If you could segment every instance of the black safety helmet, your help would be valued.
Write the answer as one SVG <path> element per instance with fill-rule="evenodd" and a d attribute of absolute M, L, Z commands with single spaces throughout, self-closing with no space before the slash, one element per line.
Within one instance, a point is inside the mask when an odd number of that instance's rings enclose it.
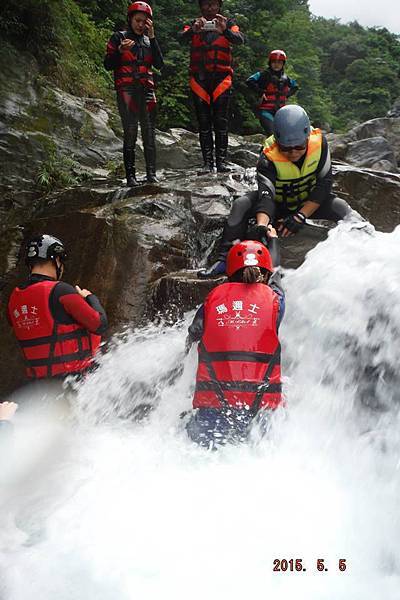
<path fill-rule="evenodd" d="M 59 279 L 61 272 L 61 268 L 57 265 L 56 260 L 57 256 L 60 259 L 62 264 L 66 261 L 67 256 L 64 244 L 61 240 L 51 235 L 45 234 L 31 238 L 25 246 L 25 262 L 30 268 L 36 263 L 42 261 L 52 261 L 55 265 L 57 273 L 57 279 Z"/>

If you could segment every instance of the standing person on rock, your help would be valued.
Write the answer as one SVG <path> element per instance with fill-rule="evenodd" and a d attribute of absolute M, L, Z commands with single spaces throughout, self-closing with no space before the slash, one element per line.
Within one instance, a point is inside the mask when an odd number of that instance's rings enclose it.
<path fill-rule="evenodd" d="M 358 221 L 362 218 L 343 200 L 332 193 L 332 167 L 328 143 L 323 133 L 318 129 L 311 128 L 310 120 L 304 109 L 296 105 L 288 105 L 278 111 L 274 119 L 274 134 L 267 139 L 257 164 L 257 176 L 258 190 L 250 192 L 234 201 L 224 228 L 220 244 L 218 260 L 208 269 L 199 271 L 197 276 L 204 278 L 219 276 L 226 271 L 226 256 L 234 240 L 246 239 L 249 219 L 255 219 L 257 224 L 252 235 L 265 243 L 269 224 L 276 226 L 281 236 L 286 237 L 298 234 L 304 226 L 308 217 L 336 222 L 352 214 Z"/>
<path fill-rule="evenodd" d="M 147 182 L 152 183 L 157 182 L 156 169 L 156 151 L 155 132 L 156 100 L 152 66 L 158 69 L 162 68 L 164 63 L 161 51 L 154 33 L 153 14 L 152 9 L 148 3 L 139 1 L 133 3 L 129 6 L 127 15 L 128 25 L 127 30 L 114 33 L 107 44 L 107 53 L 103 63 L 107 70 L 113 70 L 118 107 L 124 131 L 123 154 L 128 188 L 139 185 L 136 175 L 135 162 L 135 150 L 137 138 L 139 120 L 143 143 L 147 177 Z"/>
<path fill-rule="evenodd" d="M 274 116 L 278 110 L 286 104 L 288 98 L 298 92 L 298 86 L 296 80 L 290 78 L 284 73 L 284 69 L 287 58 L 286 53 L 282 50 L 274 50 L 269 54 L 268 65 L 268 70 L 256 72 L 247 79 L 246 84 L 252 89 L 263 95 L 258 107 L 260 123 L 268 137 L 273 134 L 273 122 Z"/>
<path fill-rule="evenodd" d="M 214 149 L 213 128 L 215 135 L 215 153 L 217 172 L 228 172 L 229 168 L 226 164 L 227 157 L 229 112 L 232 89 L 232 46 L 244 44 L 244 37 L 234 20 L 221 14 L 223 0 L 199 0 L 201 15 L 190 24 L 185 26 L 179 37 L 182 42 L 190 42 L 191 49 L 190 56 L 190 85 L 199 127 L 199 137 L 204 163 L 203 169 L 200 173 L 214 172 Z"/>
<path fill-rule="evenodd" d="M 227 258 L 227 272 L 229 280 L 213 289 L 208 295 L 203 305 L 199 308 L 189 329 L 189 343 L 198 342 L 198 365 L 193 406 L 195 410 L 187 426 L 187 433 L 193 441 L 204 447 L 213 448 L 220 444 L 243 441 L 247 439 L 252 424 L 255 420 L 260 422 L 264 431 L 268 423 L 270 412 L 282 403 L 281 387 L 280 346 L 278 331 L 285 310 L 284 293 L 280 285 L 280 271 L 273 271 L 279 264 L 279 247 L 275 229 L 269 228 L 268 232 L 273 257 L 262 243 L 255 241 L 245 241 L 232 246 Z"/>
<path fill-rule="evenodd" d="M 63 274 L 66 255 L 64 244 L 52 235 L 44 234 L 30 239 L 25 248 L 25 261 L 30 271 L 28 279 L 12 291 L 8 304 L 8 318 L 22 351 L 26 365 L 26 376 L 31 380 L 50 378 L 64 378 L 69 375 L 82 375 L 92 366 L 94 356 L 100 345 L 101 337 L 107 327 L 107 316 L 97 297 L 89 291 L 60 281 Z"/>

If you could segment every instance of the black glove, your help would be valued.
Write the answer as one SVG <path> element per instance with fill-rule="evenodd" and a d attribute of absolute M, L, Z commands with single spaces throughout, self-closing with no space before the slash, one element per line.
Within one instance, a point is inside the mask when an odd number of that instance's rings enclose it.
<path fill-rule="evenodd" d="M 256 225 L 248 229 L 247 235 L 247 239 L 249 240 L 253 240 L 258 241 L 265 245 L 267 247 L 269 246 L 268 245 L 267 227 L 262 225 Z"/>
<path fill-rule="evenodd" d="M 293 233 L 297 233 L 304 225 L 306 221 L 306 218 L 304 214 L 300 212 L 298 212 L 293 215 L 290 215 L 285 218 L 283 222 L 283 227 L 287 229 Z"/>

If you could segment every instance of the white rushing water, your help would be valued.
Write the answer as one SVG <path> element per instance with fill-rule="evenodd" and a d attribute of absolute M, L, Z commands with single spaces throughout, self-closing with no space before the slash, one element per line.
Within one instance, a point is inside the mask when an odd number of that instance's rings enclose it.
<path fill-rule="evenodd" d="M 277 413 L 271 437 L 238 447 L 226 447 L 217 452 L 207 452 L 188 442 L 180 413 L 190 408 L 196 362 L 194 349 L 185 360 L 183 350 L 188 321 L 172 328 L 154 327 L 125 335 L 102 359 L 100 369 L 88 379 L 73 401 L 75 422 L 72 428 L 64 421 L 16 420 L 13 454 L 17 457 L 16 464 L 3 456 L 2 492 L 0 544 L 1 600 L 155 600 L 160 598 L 177 600 L 255 599 L 292 600 L 394 600 L 400 598 L 400 425 L 397 404 L 399 400 L 400 262 L 400 226 L 391 234 L 370 234 L 341 225 L 330 233 L 328 240 L 312 251 L 300 269 L 286 273 L 287 313 L 281 329 L 287 410 Z M 305 571 L 273 572 L 274 559 L 301 559 Z M 134 408 L 150 400 L 158 407 L 140 422 L 134 420 Z M 161 377 L 184 360 L 183 374 L 170 384 Z M 372 371 L 377 375 L 374 395 L 364 381 Z M 328 571 L 317 571 L 317 559 L 324 559 Z M 379 407 L 372 410 L 361 403 L 360 396 Z M 339 559 L 345 559 L 346 571 L 339 571 Z"/>

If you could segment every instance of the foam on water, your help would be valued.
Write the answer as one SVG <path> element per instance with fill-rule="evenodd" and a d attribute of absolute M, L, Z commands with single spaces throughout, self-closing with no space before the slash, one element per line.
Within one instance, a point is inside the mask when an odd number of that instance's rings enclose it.
<path fill-rule="evenodd" d="M 2 578 L 1 598 L 5 600 L 94 600 L 217 599 L 262 598 L 308 600 L 394 600 L 399 597 L 400 581 L 399 537 L 400 447 L 398 364 L 400 319 L 400 227 L 390 235 L 353 230 L 344 223 L 330 233 L 328 240 L 313 250 L 300 270 L 286 273 L 287 313 L 281 329 L 287 410 L 277 413 L 270 439 L 261 440 L 255 435 L 249 445 L 209 453 L 192 445 L 186 438 L 181 412 L 190 408 L 196 364 L 196 351 L 183 358 L 187 322 L 172 328 L 159 326 L 124 335 L 102 359 L 100 369 L 87 380 L 73 401 L 75 424 L 16 421 L 14 452 L 19 458 L 2 487 L 0 562 Z M 273 572 L 273 559 L 302 558 L 306 572 Z M 371 387 L 365 386 L 366 366 L 374 368 L 373 409 L 363 406 L 361 397 L 371 404 Z M 140 421 L 132 407 L 154 402 L 156 409 Z M 164 375 L 183 361 L 183 373 L 170 383 Z M 324 558 L 328 572 L 317 572 L 316 559 Z M 347 571 L 339 572 L 338 559 L 346 559 Z"/>

